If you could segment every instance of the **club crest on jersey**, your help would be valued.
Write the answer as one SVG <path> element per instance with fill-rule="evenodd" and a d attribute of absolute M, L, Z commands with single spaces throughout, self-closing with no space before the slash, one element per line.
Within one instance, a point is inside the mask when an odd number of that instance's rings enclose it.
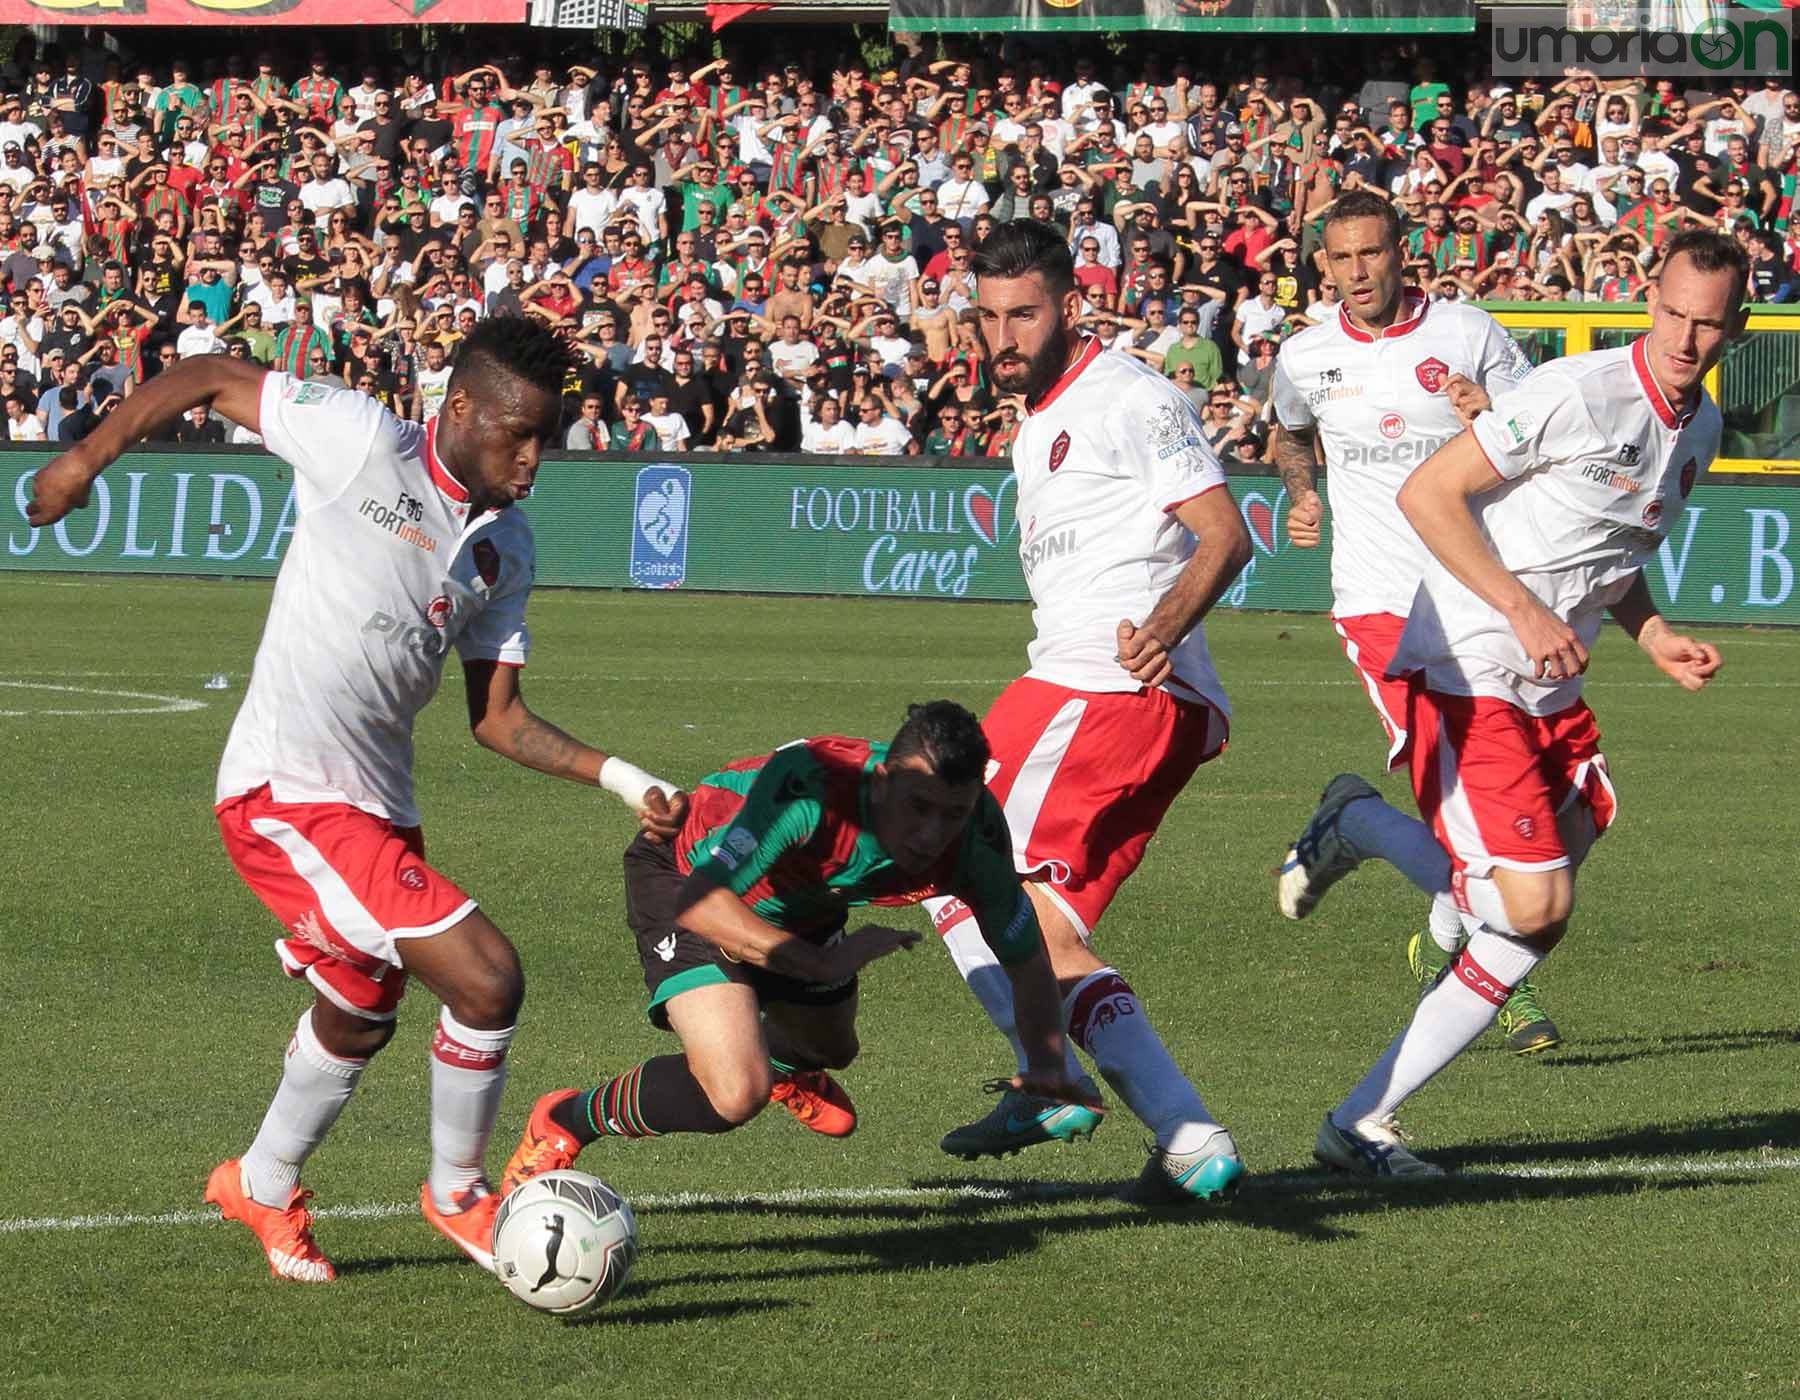
<path fill-rule="evenodd" d="M 1071 444 L 1071 440 L 1068 432 L 1064 430 L 1059 433 L 1051 445 L 1048 460 L 1048 470 L 1053 473 L 1058 469 L 1065 459 Z"/>
<path fill-rule="evenodd" d="M 1689 496 L 1697 475 L 1697 459 L 1690 457 L 1682 467 L 1679 476 L 1679 492 L 1684 499 Z"/>
<path fill-rule="evenodd" d="M 1664 508 L 1662 500 L 1658 498 L 1647 503 L 1643 512 L 1643 524 L 1647 527 L 1653 529 L 1658 525 L 1662 517 Z"/>
<path fill-rule="evenodd" d="M 1382 417 L 1379 423 L 1379 430 L 1383 436 L 1393 440 L 1402 436 L 1407 428 L 1404 418 L 1399 413 L 1388 413 Z"/>
<path fill-rule="evenodd" d="M 1433 356 L 1421 362 L 1415 368 L 1415 374 L 1418 381 L 1427 393 L 1436 394 L 1440 392 L 1446 383 L 1450 373 L 1448 364 Z"/>
<path fill-rule="evenodd" d="M 501 557 L 496 546 L 489 539 L 482 539 L 475 542 L 472 549 L 472 558 L 477 571 L 484 583 L 491 587 L 497 583 L 501 570 Z"/>
<path fill-rule="evenodd" d="M 453 604 L 448 595 L 440 594 L 432 599 L 427 606 L 426 617 L 430 624 L 441 631 L 448 626 L 453 612 Z"/>

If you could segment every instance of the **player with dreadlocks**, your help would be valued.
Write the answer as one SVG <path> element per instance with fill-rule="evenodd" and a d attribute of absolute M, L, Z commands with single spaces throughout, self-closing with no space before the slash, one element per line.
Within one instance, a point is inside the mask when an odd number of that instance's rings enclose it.
<path fill-rule="evenodd" d="M 465 892 L 426 862 L 411 778 L 413 719 L 434 694 L 452 644 L 462 660 L 473 738 L 519 765 L 610 790 L 637 811 L 647 833 L 672 837 L 687 806 L 674 787 L 573 738 L 534 714 L 522 700 L 518 678 L 530 646 L 523 613 L 535 571 L 531 524 L 511 507 L 531 491 L 544 445 L 557 429 L 569 351 L 552 333 L 523 317 L 488 319 L 462 343 L 441 413 L 427 426 L 397 419 L 372 397 L 221 356 L 193 357 L 155 379 L 35 477 L 30 523 L 46 526 L 86 503 L 92 482 L 127 447 L 201 404 L 252 430 L 294 470 L 297 522 L 279 573 L 248 691 L 231 730 L 216 783 L 216 816 L 236 870 L 285 928 L 275 948 L 288 975 L 308 980 L 315 995 L 289 1041 L 279 1086 L 251 1147 L 213 1170 L 204 1197 L 257 1235 L 275 1277 L 323 1284 L 336 1274 L 315 1240 L 299 1172 L 345 1106 L 370 1059 L 390 1039 L 407 979 L 415 978 L 443 1003 L 431 1053 L 431 1168 L 420 1198 L 426 1220 L 489 1269 L 495 1197 L 482 1168 L 525 984 L 514 947 Z"/>

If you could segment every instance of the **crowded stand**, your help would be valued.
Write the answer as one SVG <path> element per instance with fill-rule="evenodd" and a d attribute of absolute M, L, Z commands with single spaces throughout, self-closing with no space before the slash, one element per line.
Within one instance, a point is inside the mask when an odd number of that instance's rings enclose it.
<path fill-rule="evenodd" d="M 704 451 L 1008 457 L 1019 408 L 993 390 L 976 324 L 973 250 L 997 224 L 1029 215 L 1067 230 L 1087 329 L 1170 377 L 1197 405 L 1212 445 L 1229 465 L 1265 460 L 1275 353 L 1283 336 L 1340 312 L 1321 254 L 1322 216 L 1343 193 L 1367 188 L 1394 202 L 1407 228 L 1408 278 L 1430 299 L 1620 303 L 1641 300 L 1667 239 L 1686 226 L 1727 229 L 1750 251 L 1754 300 L 1786 303 L 1800 296 L 1800 235 L 1789 224 L 1800 144 L 1800 98 L 1778 81 L 1706 91 L 1569 72 L 1559 80 L 1496 81 L 1413 57 L 1337 87 L 1257 61 L 1110 61 L 1047 46 L 967 61 L 918 57 L 874 73 L 858 65 L 636 60 L 346 61 L 330 52 L 225 52 L 131 63 L 73 46 L 34 51 L 27 40 L 0 76 L 0 392 L 11 441 L 76 442 L 148 377 L 190 355 L 225 354 L 371 393 L 405 416 L 428 421 L 441 405 L 458 345 L 485 316 L 525 314 L 558 328 L 585 361 L 567 387 L 562 441 L 575 454 Z M 255 442 L 200 408 L 172 430 L 181 443 Z"/>

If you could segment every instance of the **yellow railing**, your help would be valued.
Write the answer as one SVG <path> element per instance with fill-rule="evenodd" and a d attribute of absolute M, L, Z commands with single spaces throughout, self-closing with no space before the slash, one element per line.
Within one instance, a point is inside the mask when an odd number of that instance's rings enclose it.
<path fill-rule="evenodd" d="M 1764 307 L 1750 313 L 1746 335 L 1707 378 L 1707 388 L 1726 415 L 1726 434 L 1713 472 L 1800 476 L 1800 308 Z M 1482 304 L 1521 339 L 1535 360 L 1621 344 L 1649 328 L 1649 313 L 1640 303 L 1618 306 L 1583 303 L 1504 303 Z"/>

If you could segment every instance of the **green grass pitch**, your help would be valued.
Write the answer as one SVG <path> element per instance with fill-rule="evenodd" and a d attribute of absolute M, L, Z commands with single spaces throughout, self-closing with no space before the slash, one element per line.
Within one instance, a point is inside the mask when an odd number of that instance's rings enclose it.
<path fill-rule="evenodd" d="M 596 1145 L 581 1163 L 639 1203 L 644 1252 L 628 1291 L 587 1325 L 567 1326 L 520 1308 L 409 1210 L 425 1168 L 428 996 L 410 997 L 397 1035 L 307 1174 L 342 1281 L 327 1289 L 274 1284 L 247 1234 L 201 1218 L 205 1173 L 252 1136 L 305 992 L 277 973 L 271 920 L 228 868 L 209 814 L 213 775 L 268 605 L 266 584 L 1 576 L 0 743 L 7 796 L 0 908 L 0 1393 L 22 1396 L 1270 1396 L 1764 1396 L 1800 1389 L 1800 1105 L 1793 972 L 1800 818 L 1792 756 L 1800 635 L 1718 631 L 1728 667 L 1708 693 L 1683 694 L 1615 634 L 1599 647 L 1590 688 L 1621 794 L 1621 819 L 1583 872 L 1572 934 L 1539 979 L 1569 1046 L 1521 1063 L 1491 1034 L 1411 1102 L 1405 1115 L 1419 1152 L 1459 1170 L 1445 1186 L 1391 1191 L 1327 1180 L 1309 1159 L 1315 1126 L 1406 1017 L 1414 994 L 1402 957 L 1423 905 L 1386 866 L 1362 871 L 1301 926 L 1275 913 L 1269 872 L 1333 772 L 1378 768 L 1381 736 L 1323 618 L 1230 614 L 1208 629 L 1236 710 L 1232 747 L 1189 788 L 1097 936 L 1239 1143 L 1254 1176 L 1226 1207 L 1144 1213 L 1107 1196 L 1142 1165 L 1144 1132 L 1117 1111 L 1093 1142 L 966 1168 L 936 1150 L 944 1130 L 986 1109 L 978 1086 L 1010 1058 L 930 939 L 865 977 L 862 1060 L 843 1075 L 863 1118 L 854 1138 L 832 1143 L 772 1111 L 730 1136 Z M 529 702 L 572 731 L 676 778 L 808 733 L 890 734 L 908 701 L 947 696 L 980 710 L 1022 666 L 1030 619 L 1018 606 L 545 592 L 534 600 Z M 619 855 L 632 824 L 615 800 L 512 768 L 469 741 L 454 676 L 419 728 L 420 795 L 433 859 L 471 890 L 523 951 L 529 992 L 492 1164 L 497 1171 L 536 1093 L 609 1075 L 673 1046 L 641 1017 L 642 983 L 620 912 Z"/>

